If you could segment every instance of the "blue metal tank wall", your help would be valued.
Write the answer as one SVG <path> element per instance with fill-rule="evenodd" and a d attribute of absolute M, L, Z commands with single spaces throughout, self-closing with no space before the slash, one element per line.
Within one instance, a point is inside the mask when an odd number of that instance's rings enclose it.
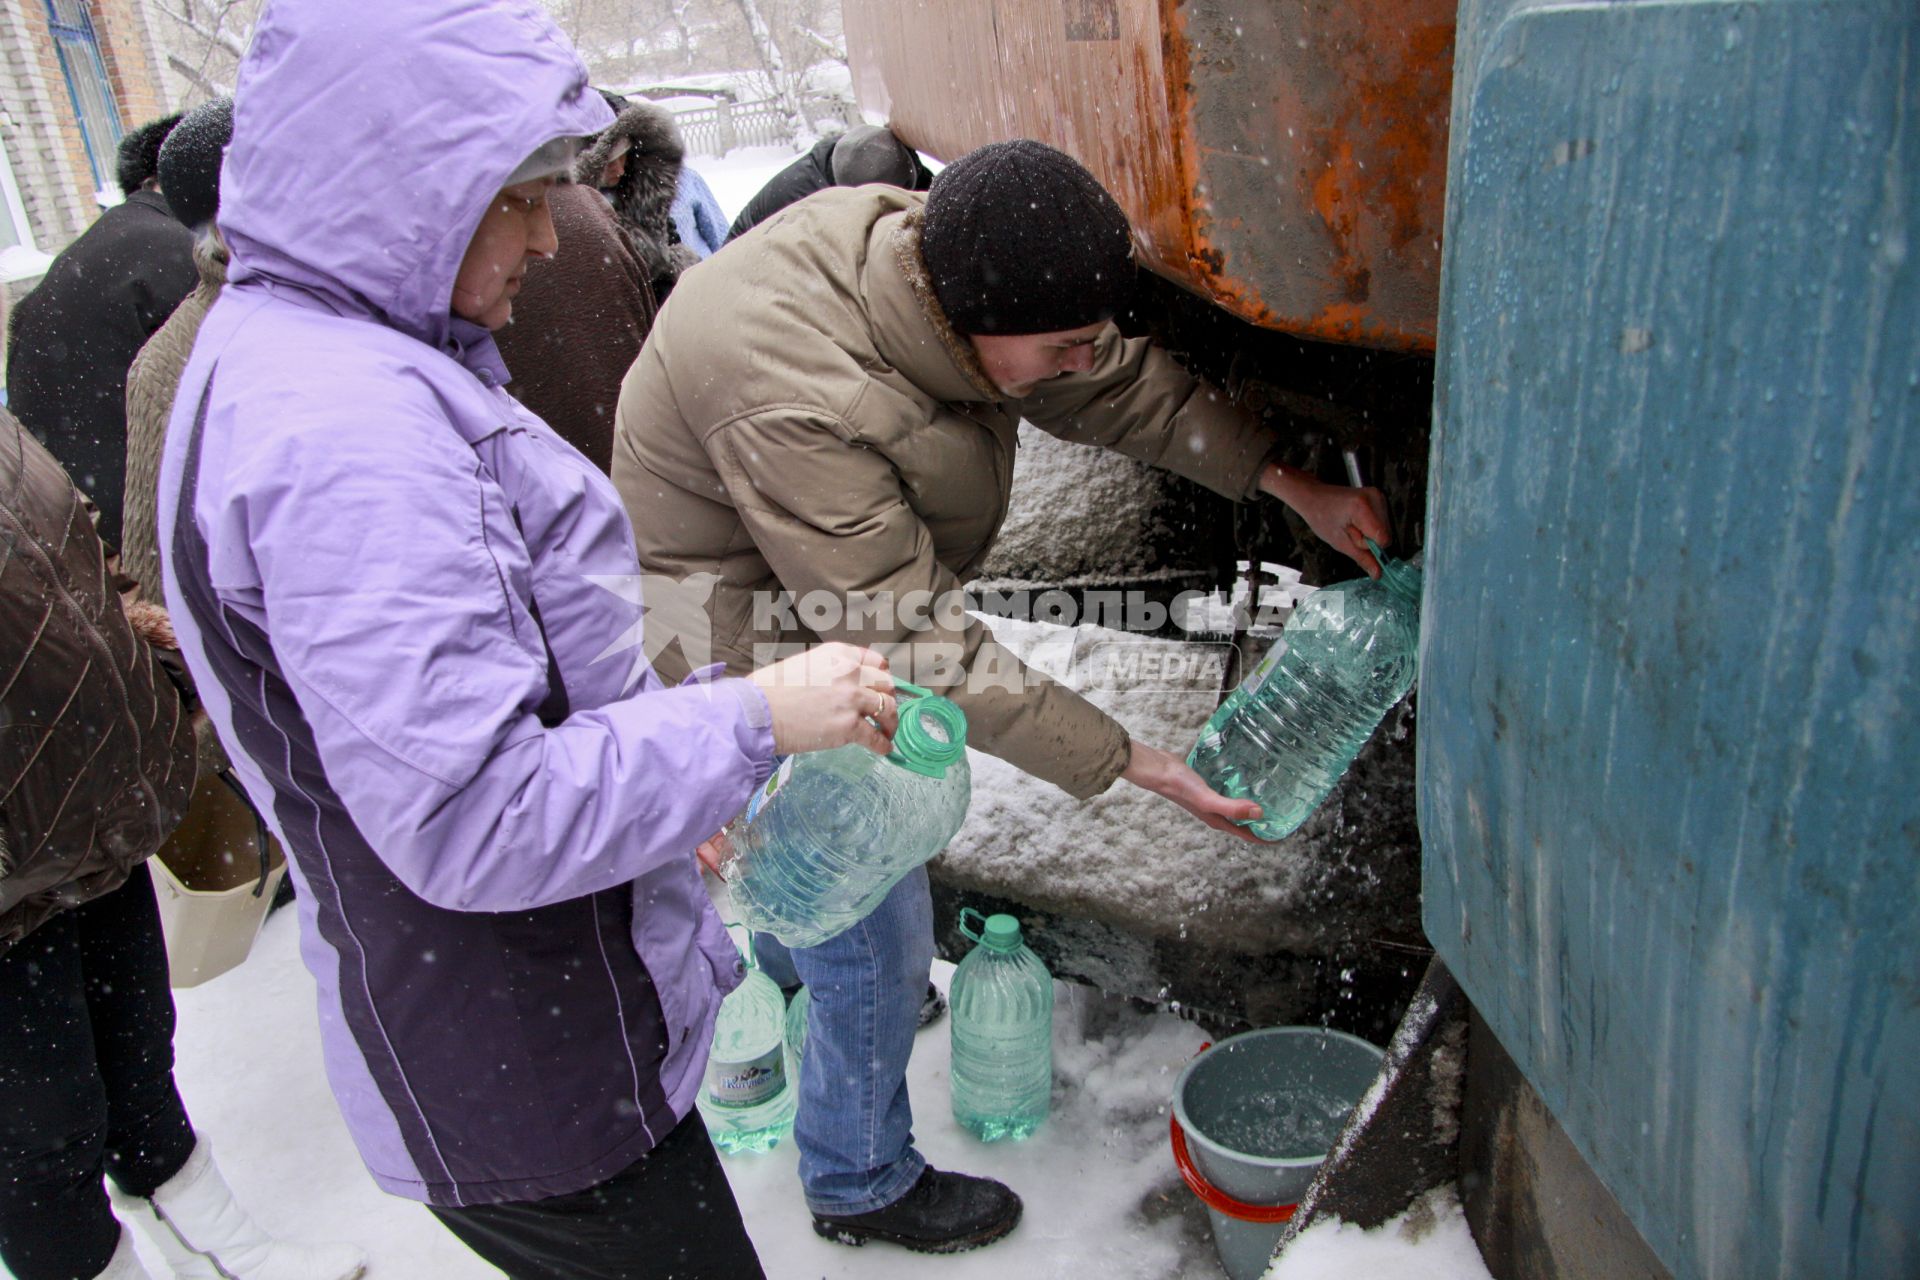
<path fill-rule="evenodd" d="M 1559 4 L 1466 1 L 1460 13 L 1431 483 L 1419 747 L 1426 928 L 1440 953 L 1572 1138 L 1676 1277 L 1920 1277 L 1920 297 L 1920 5 L 1911 0 Z"/>

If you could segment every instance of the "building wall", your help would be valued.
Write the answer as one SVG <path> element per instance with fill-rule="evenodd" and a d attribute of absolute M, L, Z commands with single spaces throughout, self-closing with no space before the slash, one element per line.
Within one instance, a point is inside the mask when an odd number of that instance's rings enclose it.
<path fill-rule="evenodd" d="M 0 5 L 0 90 L 7 104 L 0 128 L 4 130 L 8 154 L 35 242 L 42 250 L 56 250 L 89 222 L 93 201 L 83 152 L 76 172 L 72 172 L 68 142 L 79 148 L 78 126 L 51 45 L 44 3 Z"/>
<path fill-rule="evenodd" d="M 55 253 L 87 227 L 98 214 L 94 180 L 77 117 L 51 34 L 45 0 L 21 0 L 0 7 L 0 97 L 5 104 L 0 126 L 36 246 Z M 151 15 L 144 0 L 89 0 L 88 6 L 111 91 L 124 127 L 130 128 L 167 113 L 171 103 L 162 77 Z"/>
<path fill-rule="evenodd" d="M 173 108 L 161 71 L 162 61 L 157 43 L 159 33 L 152 23 L 148 5 L 142 0 L 89 0 L 103 57 L 127 128 L 168 114 Z"/>

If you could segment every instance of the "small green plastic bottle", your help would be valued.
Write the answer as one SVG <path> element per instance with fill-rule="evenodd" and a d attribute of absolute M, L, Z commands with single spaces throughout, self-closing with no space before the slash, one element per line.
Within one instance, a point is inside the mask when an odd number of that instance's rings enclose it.
<path fill-rule="evenodd" d="M 794 1088 L 798 1089 L 808 1033 L 811 1000 L 809 988 L 802 986 L 788 1004 L 785 1019 L 785 1034 L 790 1082 Z"/>
<path fill-rule="evenodd" d="M 968 917 L 981 921 L 980 913 L 969 908 L 960 912 L 960 931 L 978 944 L 957 966 L 950 988 L 951 1096 L 953 1115 L 961 1127 L 985 1142 L 1029 1137 L 1046 1118 L 1051 1101 L 1053 981 L 1043 962 L 1024 944 L 1018 919 L 1005 913 L 985 917 L 981 928 L 970 927 Z"/>

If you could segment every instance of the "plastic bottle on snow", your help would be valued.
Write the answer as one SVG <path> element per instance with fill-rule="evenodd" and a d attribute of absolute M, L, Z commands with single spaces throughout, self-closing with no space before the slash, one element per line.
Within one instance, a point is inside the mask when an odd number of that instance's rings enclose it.
<path fill-rule="evenodd" d="M 785 1016 L 785 1037 L 790 1085 L 797 1091 L 800 1083 L 800 1072 L 804 1059 L 811 1002 L 809 989 L 803 985 L 788 1003 Z"/>
<path fill-rule="evenodd" d="M 1187 762 L 1222 795 L 1259 802 L 1264 815 L 1249 828 L 1263 839 L 1276 840 L 1296 830 L 1324 801 L 1387 712 L 1411 687 L 1416 672 L 1421 581 L 1419 564 L 1388 559 L 1370 540 L 1368 544 L 1382 568 L 1381 579 L 1362 578 L 1318 590 L 1301 605 L 1243 695 L 1231 699 L 1209 720 Z"/>
<path fill-rule="evenodd" d="M 857 745 L 788 757 L 727 833 L 724 871 L 739 918 L 751 929 L 770 933 L 789 947 L 811 947 L 834 937 L 869 914 L 903 876 L 944 849 L 964 819 L 970 799 L 970 772 L 965 752 L 966 717 L 957 704 L 898 680 L 895 689 L 913 698 L 902 702 L 893 751 L 885 758 Z"/>
<path fill-rule="evenodd" d="M 715 1146 L 725 1154 L 769 1151 L 791 1133 L 797 1105 L 797 1080 L 789 1073 L 785 1041 L 786 1007 L 782 990 L 751 961 L 751 947 L 747 949 L 749 968 L 740 986 L 722 1001 L 702 1086 L 697 1102 Z"/>
<path fill-rule="evenodd" d="M 1026 1138 L 1037 1129 L 1049 1111 L 1052 1084 L 1052 1039 L 1053 983 L 1046 966 L 1023 942 L 1019 922 L 1009 914 L 987 916 L 978 931 L 968 926 L 968 916 L 980 919 L 980 913 L 969 908 L 960 912 L 960 931 L 978 944 L 957 966 L 949 989 L 951 1040 L 950 1086 L 953 1115 L 961 1127 L 983 1141 Z"/>

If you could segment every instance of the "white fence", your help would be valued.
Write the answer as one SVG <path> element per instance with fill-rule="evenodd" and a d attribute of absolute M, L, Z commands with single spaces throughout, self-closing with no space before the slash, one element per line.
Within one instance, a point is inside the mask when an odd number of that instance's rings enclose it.
<path fill-rule="evenodd" d="M 787 115 L 778 102 L 771 99 L 737 104 L 721 97 L 712 107 L 674 113 L 687 152 L 694 155 L 723 156 L 735 148 L 786 144 L 791 140 L 792 130 Z M 821 97 L 804 99 L 801 105 L 810 125 L 817 130 L 825 123 L 841 123 L 850 127 L 861 122 L 857 106 L 842 100 Z"/>

